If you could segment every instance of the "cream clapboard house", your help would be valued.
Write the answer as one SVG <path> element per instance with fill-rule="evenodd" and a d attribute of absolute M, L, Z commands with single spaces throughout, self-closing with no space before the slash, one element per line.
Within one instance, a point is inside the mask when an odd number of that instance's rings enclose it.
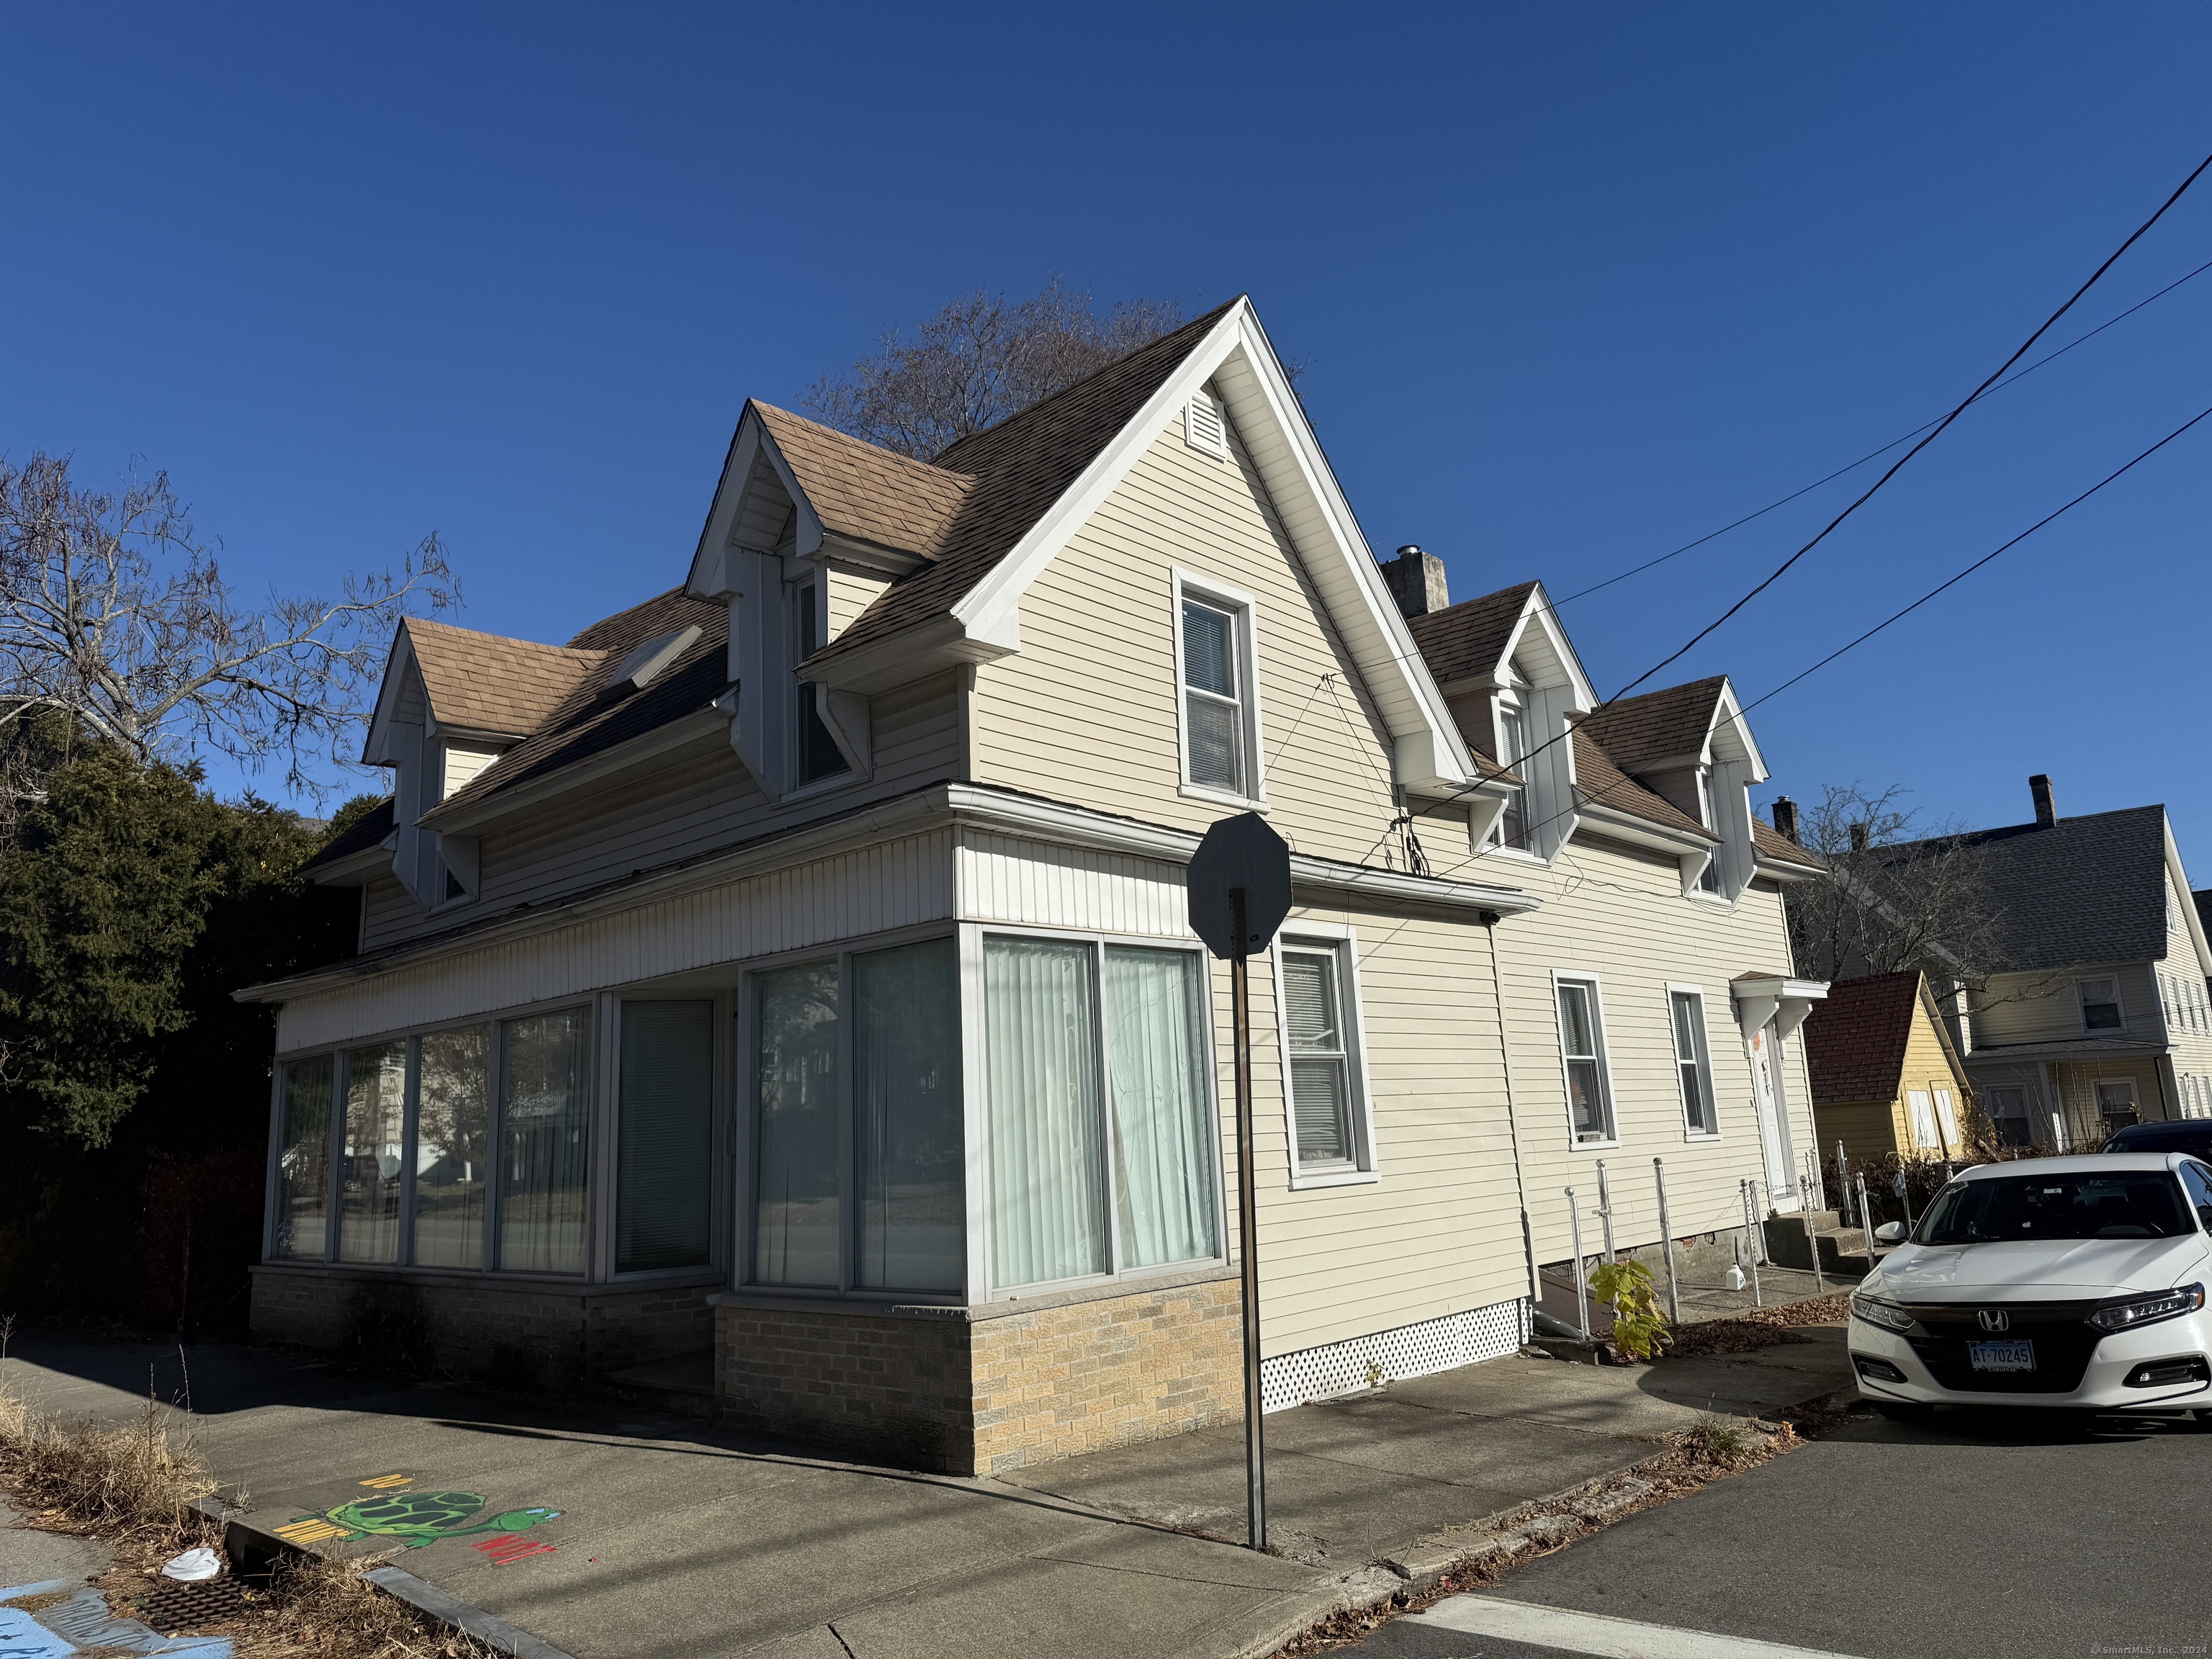
<path fill-rule="evenodd" d="M 1201 957 L 1184 917 L 1181 870 L 1210 822 L 1258 810 L 1293 844 L 1297 908 L 1255 980 L 1262 1300 L 1270 1406 L 1510 1351 L 1528 1333 L 1534 1264 L 1567 1254 L 1564 1188 L 1604 1155 L 1677 1168 L 1676 1231 L 1717 1224 L 1743 1175 L 1784 1172 L 1810 1122 L 1790 1030 L 1817 990 L 1789 978 L 1776 885 L 1798 866 L 1747 808 L 1763 765 L 1729 693 L 1686 688 L 1651 737 L 1624 703 L 1599 717 L 1649 781 L 1623 776 L 1577 720 L 1595 700 L 1540 594 L 1498 638 L 1437 659 L 1457 606 L 1407 627 L 1247 301 L 1237 300 L 925 465 L 748 403 L 684 583 L 554 647 L 410 620 L 397 638 L 367 753 L 394 774 L 394 799 L 319 855 L 316 876 L 362 889 L 361 952 L 326 969 L 240 994 L 279 1005 L 266 1256 L 254 1279 L 255 1328 L 276 1340 L 397 1345 L 446 1369 L 574 1385 L 650 1360 L 712 1350 L 717 1405 L 737 1419 L 955 1470 L 1001 1468 L 1236 1415 L 1239 1304 L 1224 1200 L 1233 1178 L 1224 969 Z M 1646 1197 L 1625 1180 L 1613 1192 L 1618 1242 L 1656 1236 Z"/>

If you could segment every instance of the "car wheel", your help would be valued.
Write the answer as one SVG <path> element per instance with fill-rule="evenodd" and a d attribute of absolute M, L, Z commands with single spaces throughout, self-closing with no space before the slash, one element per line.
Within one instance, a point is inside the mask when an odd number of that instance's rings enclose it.
<path fill-rule="evenodd" d="M 1932 1415 L 1935 1407 L 1925 1403 L 1882 1401 L 1875 1402 L 1876 1411 L 1887 1419 L 1901 1422 L 1926 1422 Z"/>

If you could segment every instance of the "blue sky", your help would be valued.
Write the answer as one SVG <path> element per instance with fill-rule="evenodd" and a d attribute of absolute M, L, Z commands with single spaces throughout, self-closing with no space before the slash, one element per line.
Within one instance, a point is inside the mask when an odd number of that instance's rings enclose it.
<path fill-rule="evenodd" d="M 963 289 L 1030 292 L 1045 278 L 1199 308 L 1249 290 L 1280 349 L 1306 363 L 1304 396 L 1374 545 L 1418 541 L 1446 557 L 1457 598 L 1536 575 L 1565 595 L 1741 516 L 1941 413 L 1996 365 L 2211 149 L 2212 9 L 2189 5 L 1605 8 L 142 7 L 15 4 L 0 82 L 11 252 L 0 264 L 0 449 L 70 451 L 88 478 L 114 477 L 135 454 L 170 471 L 241 584 L 318 591 L 439 531 L 465 574 L 468 626 L 550 640 L 680 579 L 743 398 L 795 404 L 809 384 Z M 2062 813 L 2167 801 L 2200 883 L 2212 883 L 2212 781 L 2203 763 L 2211 422 L 1949 597 L 1753 714 L 1778 793 L 1901 783 L 1929 815 L 2000 824 L 2027 817 L 2027 775 L 2052 773 Z M 2095 480 L 2212 400 L 2210 272 L 1962 419 L 1829 543 L 1664 679 L 1725 671 L 1753 698 Z M 1862 473 L 1564 612 L 1600 690 L 1612 692 L 1676 647 L 1826 520 Z M 2211 176 L 2051 337 L 2068 339 L 2212 258 Z"/>

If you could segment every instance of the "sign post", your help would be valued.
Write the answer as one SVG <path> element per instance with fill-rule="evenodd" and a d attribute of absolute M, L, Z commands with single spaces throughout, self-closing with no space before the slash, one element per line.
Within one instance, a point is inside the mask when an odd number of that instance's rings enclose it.
<path fill-rule="evenodd" d="M 1255 949 L 1263 950 L 1288 914 L 1291 899 L 1288 847 L 1259 815 L 1249 812 L 1215 823 L 1203 837 L 1186 874 L 1190 924 L 1213 955 L 1228 959 L 1231 968 L 1239 1234 L 1241 1261 L 1249 1547 L 1261 1552 L 1267 1548 L 1256 1215 L 1255 1164 L 1248 957 Z"/>

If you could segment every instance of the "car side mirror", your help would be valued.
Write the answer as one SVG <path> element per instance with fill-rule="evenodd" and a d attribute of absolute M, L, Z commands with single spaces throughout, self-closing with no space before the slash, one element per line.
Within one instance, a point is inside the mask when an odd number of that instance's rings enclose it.
<path fill-rule="evenodd" d="M 1904 1223 L 1893 1221 L 1882 1224 L 1875 1228 L 1874 1237 L 1876 1242 L 1889 1246 L 1899 1245 L 1906 1240 L 1907 1230 Z"/>

